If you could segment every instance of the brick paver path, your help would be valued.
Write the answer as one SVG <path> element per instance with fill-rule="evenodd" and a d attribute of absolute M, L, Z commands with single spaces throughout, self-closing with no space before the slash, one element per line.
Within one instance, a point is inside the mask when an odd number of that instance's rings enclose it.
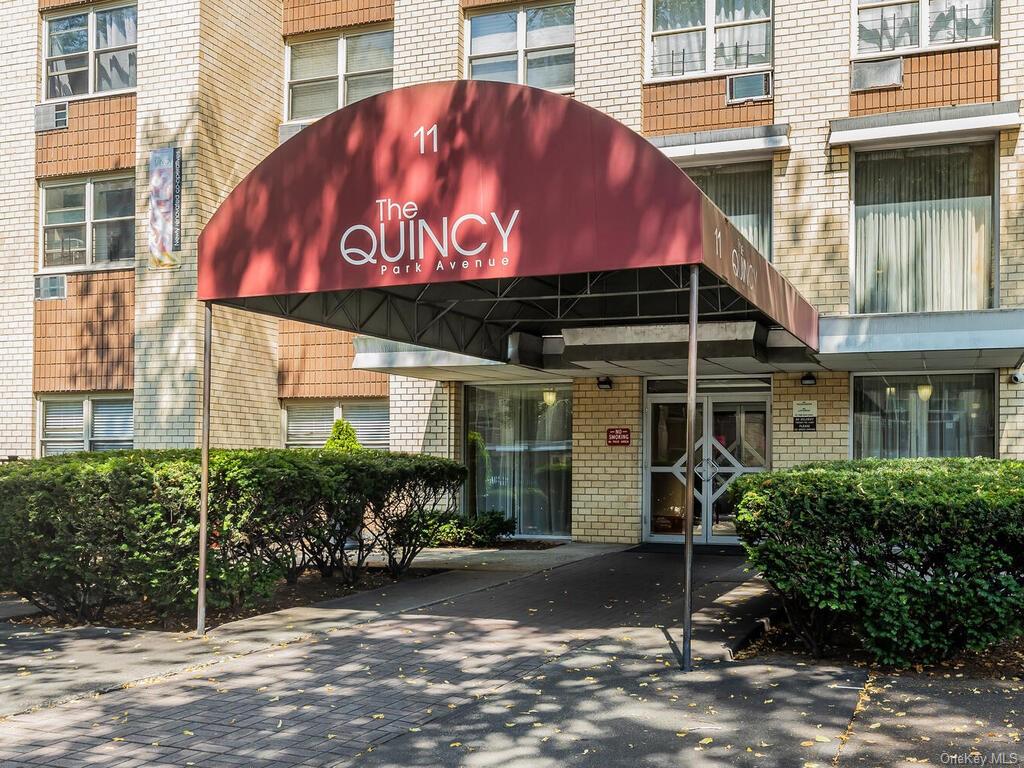
<path fill-rule="evenodd" d="M 623 553 L 595 558 L 398 616 L 331 633 L 327 636 L 269 650 L 164 680 L 0 721 L 0 765 L 115 766 L 328 766 L 342 763 L 400 735 L 414 733 L 425 724 L 510 683 L 528 678 L 544 665 L 594 641 L 622 636 L 621 628 L 676 622 L 680 595 L 678 562 L 666 558 Z M 741 562 L 717 558 L 697 573 L 702 581 Z M 712 585 L 722 593 L 736 584 Z"/>

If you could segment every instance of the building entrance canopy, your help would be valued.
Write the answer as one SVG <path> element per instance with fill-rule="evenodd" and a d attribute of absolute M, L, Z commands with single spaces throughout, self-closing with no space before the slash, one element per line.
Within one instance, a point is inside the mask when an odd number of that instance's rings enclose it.
<path fill-rule="evenodd" d="M 569 329 L 597 327 L 672 326 L 689 318 L 690 266 L 698 266 L 700 319 L 789 332 L 792 346 L 812 352 L 818 348 L 818 313 L 751 245 L 681 170 L 646 140 L 613 119 L 570 98 L 527 87 L 496 83 L 460 81 L 419 85 L 368 98 L 320 120 L 280 146 L 233 191 L 207 225 L 199 240 L 199 299 L 494 361 L 542 366 L 542 339 Z"/>

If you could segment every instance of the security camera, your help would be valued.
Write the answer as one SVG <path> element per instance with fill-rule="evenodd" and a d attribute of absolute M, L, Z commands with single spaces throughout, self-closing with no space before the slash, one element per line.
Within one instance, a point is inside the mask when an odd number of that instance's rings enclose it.
<path fill-rule="evenodd" d="M 1013 384 L 1018 385 L 1024 384 L 1024 372 L 1020 371 L 1015 371 L 1010 375 L 1010 380 Z"/>

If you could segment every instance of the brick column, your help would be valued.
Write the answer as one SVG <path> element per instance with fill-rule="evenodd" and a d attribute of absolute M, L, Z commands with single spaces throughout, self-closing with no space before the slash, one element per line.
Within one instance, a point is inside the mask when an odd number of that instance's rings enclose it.
<path fill-rule="evenodd" d="M 805 386 L 800 383 L 801 373 L 773 375 L 772 436 L 772 451 L 771 464 L 773 469 L 782 469 L 803 463 L 821 460 L 840 460 L 849 458 L 849 420 L 851 399 L 848 372 L 818 372 L 816 386 Z M 792 424 L 792 403 L 797 400 L 817 400 L 817 428 L 816 432 L 794 432 Z"/>
<path fill-rule="evenodd" d="M 463 18 L 459 0 L 394 0 L 394 84 L 395 88 L 426 82 L 457 79 L 461 76 L 463 52 L 461 23 Z"/>
<path fill-rule="evenodd" d="M 614 378 L 612 390 L 598 390 L 594 378 L 573 380 L 572 509 L 572 538 L 577 541 L 631 543 L 640 542 L 642 519 L 642 485 L 643 380 L 637 377 Z M 632 441 L 629 447 L 607 445 L 606 430 L 615 427 L 628 427 L 632 434 Z"/>
<path fill-rule="evenodd" d="M 620 2 L 609 0 L 578 0 L 575 5 L 576 75 L 575 97 L 582 102 L 605 112 L 635 131 L 641 130 L 642 114 L 641 86 L 643 71 L 644 41 L 644 0 L 627 0 Z"/>
<path fill-rule="evenodd" d="M 392 375 L 390 382 L 390 447 L 393 452 L 423 453 L 459 460 L 460 454 L 462 416 L 461 397 L 462 387 L 456 382 L 439 382 Z"/>

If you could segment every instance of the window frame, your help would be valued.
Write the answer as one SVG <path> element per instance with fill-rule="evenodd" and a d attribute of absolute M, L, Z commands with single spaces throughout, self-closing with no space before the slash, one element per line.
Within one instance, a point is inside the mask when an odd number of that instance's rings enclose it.
<path fill-rule="evenodd" d="M 472 60 L 479 58 L 487 58 L 515 54 L 517 58 L 517 84 L 526 86 L 527 64 L 528 54 L 549 51 L 554 51 L 571 47 L 573 51 L 573 86 L 558 88 L 545 88 L 544 90 L 563 95 L 572 95 L 576 89 L 576 77 L 577 49 L 575 11 L 576 0 L 545 0 L 544 2 L 526 3 L 475 10 L 465 14 L 463 26 L 464 41 L 463 68 L 464 78 L 470 79 Z M 527 47 L 527 11 L 535 9 L 562 5 L 573 5 L 573 41 L 570 45 L 564 43 Z M 502 13 L 509 13 L 514 11 L 517 15 L 516 38 L 516 50 L 496 51 L 483 54 L 471 55 L 471 19 Z"/>
<path fill-rule="evenodd" d="M 96 13 L 127 8 L 135 8 L 137 21 L 138 15 L 138 3 L 121 0 L 113 0 L 112 2 L 98 3 L 83 7 L 76 7 L 44 14 L 42 18 L 41 82 L 40 103 L 59 103 L 134 93 L 137 91 L 138 61 L 136 56 L 136 85 L 126 88 L 100 91 L 96 89 L 96 59 L 99 54 L 131 49 L 138 50 L 138 37 L 134 45 L 112 46 L 107 48 L 97 49 L 95 40 L 96 26 Z M 88 91 L 82 94 L 48 97 L 48 62 L 52 59 L 66 58 L 62 56 L 49 56 L 49 31 L 51 22 L 62 19 L 87 14 L 87 49 L 85 53 L 88 60 Z"/>
<path fill-rule="evenodd" d="M 136 176 L 134 171 L 130 173 L 118 172 L 72 177 L 63 177 L 39 181 L 39 226 L 38 230 L 39 248 L 37 266 L 37 274 L 67 273 L 81 271 L 97 271 L 134 269 L 137 256 L 138 235 L 137 228 L 138 206 Z M 76 186 L 86 184 L 85 203 L 85 219 L 86 241 L 85 245 L 86 259 L 84 264 L 46 266 L 45 261 L 45 234 L 48 227 L 67 226 L 65 225 L 46 225 L 46 191 L 53 188 Z M 132 221 L 135 246 L 132 250 L 132 258 L 95 262 L 93 244 L 95 223 Z M 94 207 L 95 185 L 100 182 L 130 180 L 133 185 L 134 210 L 131 216 L 114 217 L 95 220 L 94 215 Z"/>
<path fill-rule="evenodd" d="M 654 0 L 645 0 L 645 37 L 643 83 L 648 84 L 664 83 L 722 77 L 740 74 L 751 74 L 767 72 L 773 73 L 776 48 L 775 43 L 774 27 L 776 0 L 770 0 L 771 4 L 770 13 L 767 19 L 753 20 L 715 24 L 716 0 L 705 0 L 705 23 L 699 26 L 659 31 L 654 30 Z M 717 29 L 728 29 L 765 23 L 769 24 L 771 32 L 771 54 L 769 63 L 740 68 L 716 69 L 714 65 L 716 34 Z M 703 71 L 688 74 L 655 76 L 653 70 L 654 39 L 657 37 L 697 31 L 704 30 L 705 41 L 705 67 Z M 751 101 L 768 101 L 774 97 L 770 96 Z"/>
<path fill-rule="evenodd" d="M 999 432 L 1001 411 L 1000 406 L 1000 370 L 983 368 L 981 369 L 950 369 L 909 371 L 905 370 L 895 370 L 860 372 L 850 372 L 848 380 L 848 428 L 847 432 L 848 444 L 848 458 L 854 461 L 855 397 L 855 378 L 871 378 L 907 376 L 924 376 L 969 375 L 981 376 L 989 373 L 993 381 L 993 422 L 995 429 L 993 436 L 993 458 L 1001 459 Z"/>
<path fill-rule="evenodd" d="M 46 403 L 82 403 L 82 418 L 83 424 L 82 439 L 83 451 L 92 452 L 92 444 L 97 441 L 93 434 L 93 404 L 97 401 L 131 401 L 134 412 L 134 391 L 76 394 L 55 394 L 37 395 L 36 400 L 36 422 L 35 453 L 36 457 L 45 457 L 45 443 L 58 441 L 46 441 L 44 434 Z M 134 449 L 135 437 L 134 414 L 131 444 L 124 449 Z"/>
<path fill-rule="evenodd" d="M 350 38 L 394 30 L 391 24 L 361 26 L 353 29 L 296 36 L 285 41 L 285 57 L 284 88 L 282 106 L 282 120 L 283 124 L 298 125 L 308 124 L 327 116 L 300 118 L 291 118 L 291 85 L 330 81 L 337 80 L 338 110 L 345 107 L 348 77 L 388 73 L 392 72 L 392 91 L 394 87 L 394 46 L 392 45 L 392 67 L 347 72 L 346 41 Z M 338 70 L 333 76 L 326 76 L 293 80 L 291 76 L 292 64 L 292 46 L 325 40 L 335 40 L 337 44 Z"/>
<path fill-rule="evenodd" d="M 381 404 L 386 406 L 388 410 L 388 425 L 389 443 L 387 448 L 370 448 L 377 450 L 385 450 L 390 451 L 391 419 L 392 412 L 390 397 L 370 397 L 326 398 L 294 397 L 292 398 L 281 398 L 280 406 L 281 446 L 287 449 L 309 447 L 288 441 L 288 410 L 290 406 L 319 403 L 333 408 L 333 421 L 345 418 L 344 413 L 345 407 L 364 404 Z"/>
<path fill-rule="evenodd" d="M 907 313 L 857 313 L 855 304 L 856 298 L 856 186 L 856 153 L 880 150 L 911 149 L 928 146 L 943 146 L 961 144 L 981 144 L 987 139 L 993 143 L 992 242 L 992 263 L 993 277 L 991 305 L 987 310 L 970 310 L 975 311 L 988 311 L 1000 308 L 1001 277 L 1000 273 L 1001 255 L 1000 222 L 1001 218 L 1000 191 L 1000 141 L 998 132 L 988 137 L 980 137 L 976 134 L 909 141 L 887 142 L 849 148 L 848 251 L 848 314 L 860 316 L 881 316 Z"/>
<path fill-rule="evenodd" d="M 865 5 L 866 9 L 918 3 L 918 40 L 916 45 L 895 48 L 883 51 L 862 53 L 858 51 L 859 19 L 858 11 L 863 9 L 859 7 L 858 0 L 850 0 L 851 5 L 850 28 L 850 53 L 851 61 L 867 61 L 930 52 L 938 52 L 969 48 L 978 48 L 998 45 L 1000 41 L 1000 0 L 993 0 L 993 36 L 969 41 L 931 44 L 928 33 L 929 7 L 930 0 L 875 0 Z"/>

